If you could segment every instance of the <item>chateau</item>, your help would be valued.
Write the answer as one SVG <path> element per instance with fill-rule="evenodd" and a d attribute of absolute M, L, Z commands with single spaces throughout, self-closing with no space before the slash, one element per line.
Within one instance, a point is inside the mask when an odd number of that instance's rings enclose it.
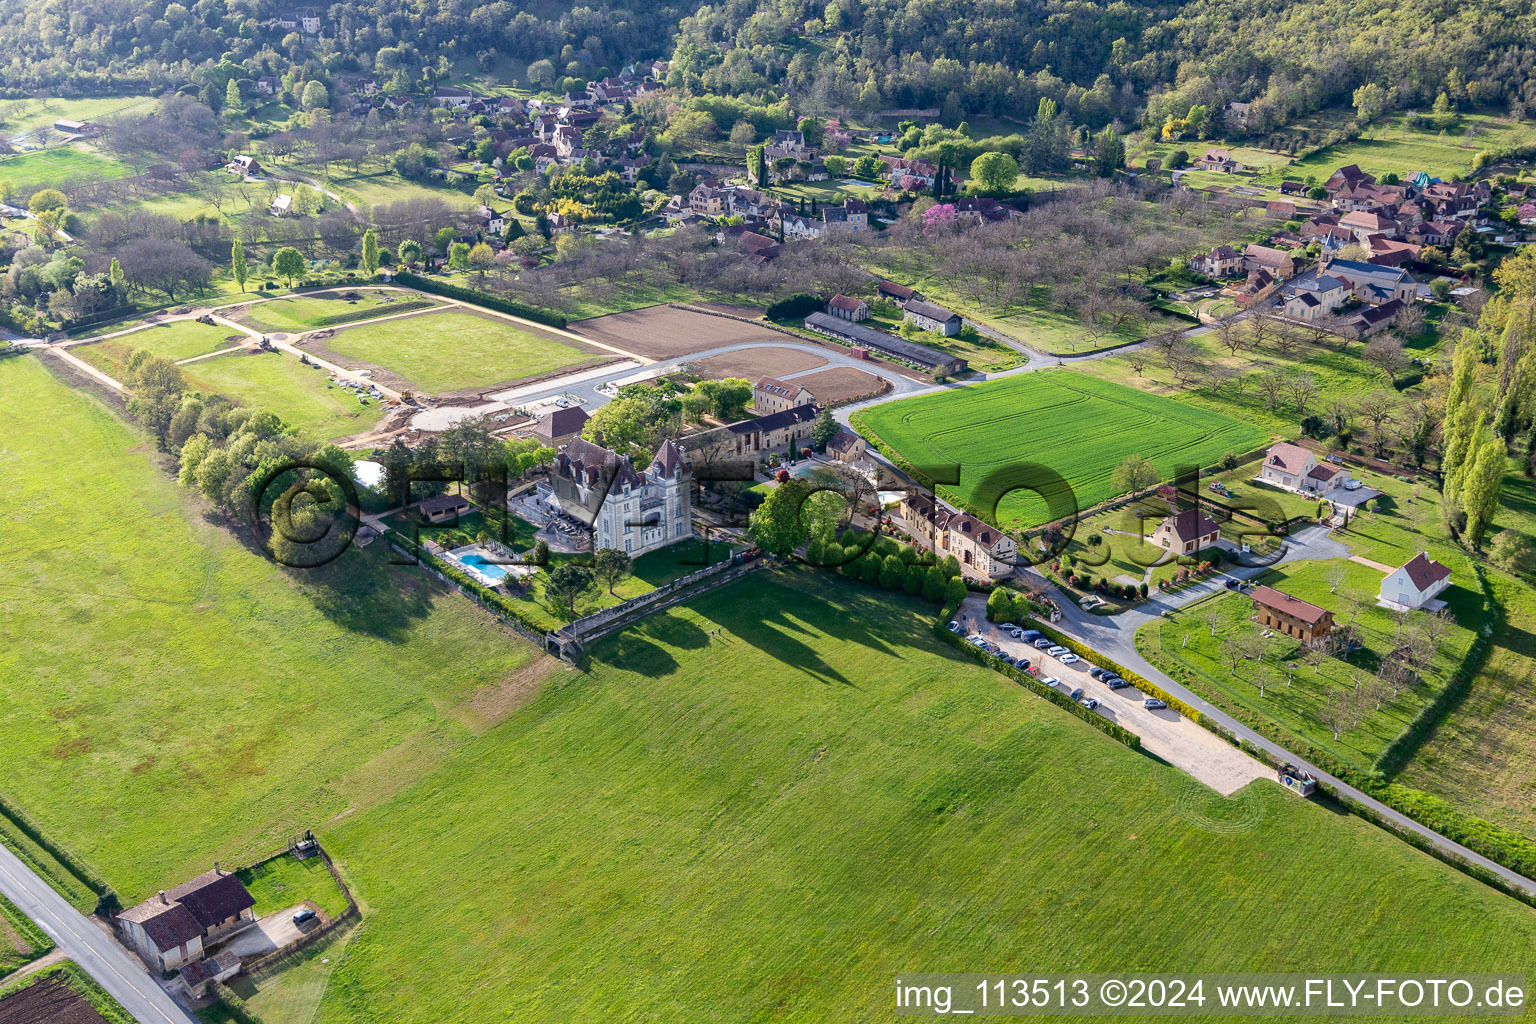
<path fill-rule="evenodd" d="M 556 459 L 546 500 L 562 512 L 592 526 L 592 549 L 613 548 L 635 556 L 685 540 L 691 535 L 691 468 L 682 449 L 670 440 L 663 443 L 646 470 L 637 469 L 630 459 L 602 446 L 577 437 L 562 449 Z"/>

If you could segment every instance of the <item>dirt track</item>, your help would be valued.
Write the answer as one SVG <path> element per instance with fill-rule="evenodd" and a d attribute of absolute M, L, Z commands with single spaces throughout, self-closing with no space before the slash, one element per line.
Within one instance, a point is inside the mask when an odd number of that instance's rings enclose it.
<path fill-rule="evenodd" d="M 620 348 L 653 359 L 668 359 L 723 346 L 748 342 L 783 342 L 784 335 L 764 327 L 716 316 L 665 306 L 654 306 L 629 312 L 612 314 L 569 324 L 567 330 L 577 335 Z"/>
<path fill-rule="evenodd" d="M 816 399 L 817 404 L 835 406 L 859 397 L 882 393 L 891 387 L 884 379 L 868 372 L 850 367 L 835 367 L 795 377 L 792 382 L 807 388 Z"/>
<path fill-rule="evenodd" d="M 742 377 L 753 381 L 764 376 L 780 376 L 826 365 L 827 360 L 811 353 L 789 348 L 752 348 L 712 356 L 690 365 L 702 376 L 707 378 Z"/>

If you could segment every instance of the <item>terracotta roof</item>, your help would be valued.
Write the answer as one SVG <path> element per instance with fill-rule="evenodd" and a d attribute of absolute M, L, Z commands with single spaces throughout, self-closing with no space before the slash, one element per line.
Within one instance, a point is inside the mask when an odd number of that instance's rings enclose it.
<path fill-rule="evenodd" d="M 1320 463 L 1312 468 L 1307 475 L 1307 477 L 1325 481 L 1331 479 L 1341 471 L 1336 467 Z"/>
<path fill-rule="evenodd" d="M 151 900 L 122 912 L 118 918 L 140 925 L 154 946 L 162 952 L 173 950 L 179 946 L 202 936 L 204 930 L 187 908 L 178 903 L 163 903 L 159 895 Z"/>
<path fill-rule="evenodd" d="M 768 377 L 762 377 L 754 384 L 754 391 L 761 391 L 771 395 L 794 399 L 805 393 L 805 389 L 800 385 Z"/>
<path fill-rule="evenodd" d="M 878 289 L 880 293 L 896 298 L 904 300 L 911 298 L 915 294 L 915 290 L 886 280 L 881 280 L 878 284 Z"/>
<path fill-rule="evenodd" d="M 1445 565 L 1429 558 L 1422 552 L 1401 567 L 1405 571 L 1415 588 L 1421 592 L 1439 581 L 1449 577 L 1450 571 Z"/>
<path fill-rule="evenodd" d="M 215 926 L 254 906 L 255 900 L 233 873 L 211 870 L 168 891 L 167 898 L 182 903 L 205 929 Z"/>
<path fill-rule="evenodd" d="M 864 304 L 863 300 L 841 294 L 837 294 L 828 303 L 828 307 L 849 312 L 857 312 Z"/>
<path fill-rule="evenodd" d="M 1162 525 L 1170 527 L 1173 534 L 1180 542 L 1195 541 L 1218 531 L 1219 527 L 1215 521 L 1204 515 L 1196 508 L 1189 508 L 1181 511 L 1165 520 Z"/>
<path fill-rule="evenodd" d="M 827 443 L 827 449 L 835 451 L 846 451 L 854 447 L 861 438 L 861 436 L 845 429 L 840 429 Z"/>
<path fill-rule="evenodd" d="M 1296 598 L 1268 586 L 1259 586 L 1252 595 L 1255 604 L 1261 605 L 1311 625 L 1329 617 L 1331 613 L 1327 610 Z"/>
<path fill-rule="evenodd" d="M 1288 473 L 1299 473 L 1312 455 L 1310 451 L 1297 445 L 1286 442 L 1280 442 L 1271 447 L 1266 456 L 1265 465 L 1277 467 Z"/>

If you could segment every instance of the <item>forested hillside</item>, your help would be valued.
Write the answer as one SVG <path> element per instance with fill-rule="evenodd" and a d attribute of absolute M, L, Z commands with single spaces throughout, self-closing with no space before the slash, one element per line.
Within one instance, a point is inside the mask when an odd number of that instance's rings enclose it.
<path fill-rule="evenodd" d="M 1371 117 L 1383 109 L 1429 107 L 1443 91 L 1451 102 L 1471 106 L 1536 103 L 1536 88 L 1529 80 L 1536 11 L 1522 0 L 1453 0 L 1412 4 L 1398 0 L 852 0 L 741 0 L 701 5 L 695 0 L 640 0 L 571 8 L 510 2 L 363 0 L 320 7 L 324 25 L 317 39 L 265 25 L 277 7 L 229 0 L 140 4 L 131 0 L 32 0 L 6 5 L 0 15 L 0 46 L 8 57 L 0 87 L 11 97 L 41 90 L 73 94 L 190 88 L 215 110 L 235 64 L 279 75 L 296 63 L 308 78 L 344 72 L 372 73 L 401 91 L 474 63 L 488 70 L 509 57 L 520 76 L 528 63 L 539 84 L 558 89 L 641 59 L 672 56 L 671 85 L 727 94 L 787 93 L 801 106 L 827 110 L 939 108 L 949 123 L 980 115 L 1029 118 L 1047 95 L 1076 121 L 1093 125 L 1142 119 L 1153 126 L 1198 106 L 1217 119 L 1228 101 L 1254 101 L 1249 130 L 1265 132 L 1311 110 L 1358 103 Z"/>

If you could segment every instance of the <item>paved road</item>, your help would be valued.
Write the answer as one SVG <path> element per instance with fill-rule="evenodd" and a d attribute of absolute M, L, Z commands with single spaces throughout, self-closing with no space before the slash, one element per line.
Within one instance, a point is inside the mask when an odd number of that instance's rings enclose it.
<path fill-rule="evenodd" d="M 19 860 L 11 850 L 0 845 L 0 891 L 45 931 L 64 954 L 74 961 L 142 1024 L 197 1024 L 192 1017 L 165 992 L 137 958 L 118 945 L 103 928 L 73 908 L 57 892 Z"/>

